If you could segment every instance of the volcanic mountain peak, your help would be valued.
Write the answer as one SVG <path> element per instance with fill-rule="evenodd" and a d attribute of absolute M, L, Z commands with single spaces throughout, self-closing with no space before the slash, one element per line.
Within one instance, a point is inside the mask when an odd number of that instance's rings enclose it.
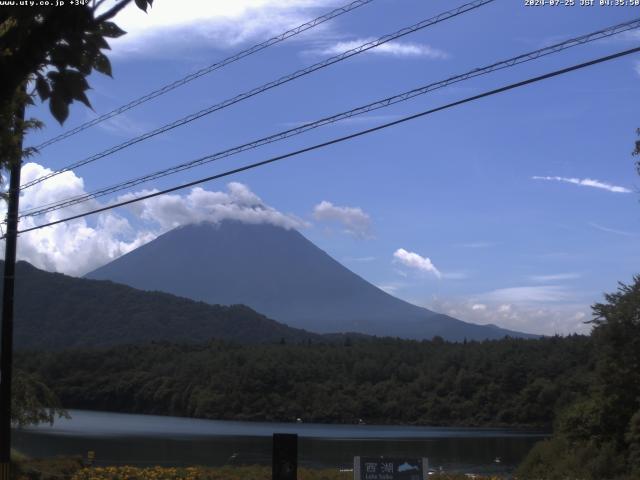
<path fill-rule="evenodd" d="M 268 224 L 249 224 L 236 221 L 225 221 L 217 224 L 205 223 L 189 225 L 174 229 L 143 246 L 88 274 L 88 278 L 110 280 L 144 290 L 157 290 L 213 304 L 244 304 L 269 317 L 294 327 L 320 333 L 352 331 L 376 335 L 420 339 L 429 339 L 437 335 L 450 340 L 500 338 L 506 335 L 523 336 L 527 335 L 498 328 L 467 323 L 411 304 L 390 295 L 344 267 L 294 229 L 288 229 Z"/>

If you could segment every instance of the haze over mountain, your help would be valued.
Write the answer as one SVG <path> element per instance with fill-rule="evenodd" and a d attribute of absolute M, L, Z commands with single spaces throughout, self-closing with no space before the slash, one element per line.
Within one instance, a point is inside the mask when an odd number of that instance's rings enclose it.
<path fill-rule="evenodd" d="M 493 325 L 470 324 L 411 304 L 392 296 L 350 271 L 313 244 L 297 231 L 267 224 L 251 224 L 234 221 L 224 221 L 217 224 L 205 223 L 188 225 L 174 229 L 143 246 L 88 274 L 87 278 L 109 280 L 145 290 L 157 290 L 213 304 L 244 304 L 278 321 L 294 327 L 320 333 L 339 332 L 357 332 L 375 335 L 419 339 L 429 339 L 437 335 L 449 340 L 502 338 L 506 335 L 525 337 L 529 335 L 502 329 Z"/>
<path fill-rule="evenodd" d="M 165 341 L 191 343 L 203 343 L 213 338 L 243 343 L 274 343 L 283 340 L 292 343 L 308 340 L 317 341 L 340 341 L 340 338 L 326 338 L 319 335 L 288 327 L 270 319 L 242 305 L 226 306 L 212 305 L 160 292 L 146 292 L 110 282 L 90 280 L 42 271 L 25 262 L 18 262 L 16 272 L 15 319 L 15 344 L 18 349 L 56 349 L 105 346 L 124 344 L 146 344 L 152 341 Z"/>

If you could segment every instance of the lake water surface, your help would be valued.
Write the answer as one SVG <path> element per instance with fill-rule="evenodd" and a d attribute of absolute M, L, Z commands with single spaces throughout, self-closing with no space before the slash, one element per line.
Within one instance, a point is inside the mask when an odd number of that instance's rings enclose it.
<path fill-rule="evenodd" d="M 295 433 L 299 435 L 299 461 L 302 466 L 321 468 L 351 468 L 354 456 L 376 456 L 427 457 L 432 468 L 463 472 L 486 473 L 507 473 L 513 470 L 536 442 L 546 437 L 545 433 L 518 430 L 496 429 L 358 425 L 331 425 L 296 423 L 273 423 L 218 421 L 173 417 L 70 410 L 71 419 L 59 419 L 53 426 L 45 425 L 13 430 L 14 448 L 34 457 L 85 454 L 90 450 L 96 451 L 97 464 L 166 465 L 205 465 L 218 466 L 230 463 L 245 464 L 271 464 L 271 437 L 273 433 Z"/>

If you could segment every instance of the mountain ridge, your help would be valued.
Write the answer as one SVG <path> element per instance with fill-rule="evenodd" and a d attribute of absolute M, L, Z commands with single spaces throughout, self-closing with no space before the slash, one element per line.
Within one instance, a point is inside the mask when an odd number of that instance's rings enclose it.
<path fill-rule="evenodd" d="M 212 304 L 244 304 L 282 323 L 317 333 L 358 332 L 371 335 L 418 339 L 429 339 L 437 335 L 453 341 L 494 339 L 506 336 L 531 337 L 535 336 L 487 325 L 472 324 L 410 304 L 385 292 L 346 268 L 295 230 L 267 224 L 250 224 L 229 220 L 214 224 L 205 222 L 183 226 L 170 231 L 141 247 L 87 274 L 85 278 L 110 280 L 144 290 L 157 290 Z"/>
<path fill-rule="evenodd" d="M 126 344 L 145 344 L 155 341 L 169 341 L 187 343 L 200 343 L 213 339 L 249 344 L 256 343 L 340 341 L 339 337 L 325 337 L 281 324 L 243 305 L 224 306 L 207 304 L 161 292 L 145 292 L 109 281 L 83 279 L 41 270 L 22 260 L 16 264 L 15 317 L 14 340 L 17 349 L 43 349 L 52 350 L 83 347 L 105 347 Z M 0 260 L 0 268 L 5 263 Z"/>

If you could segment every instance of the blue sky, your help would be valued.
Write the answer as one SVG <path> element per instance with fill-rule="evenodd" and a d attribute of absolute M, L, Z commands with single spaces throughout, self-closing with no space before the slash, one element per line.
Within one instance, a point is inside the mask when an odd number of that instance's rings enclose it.
<path fill-rule="evenodd" d="M 630 154 L 639 122 L 634 99 L 640 91 L 640 54 L 466 105 L 221 181 L 142 205 L 21 236 L 20 256 L 43 268 L 80 275 L 180 224 L 228 217 L 271 222 L 295 228 L 350 269 L 398 297 L 471 321 L 545 334 L 588 331 L 589 306 L 622 281 L 629 282 L 640 266 L 640 207 L 637 193 L 640 182 Z M 22 194 L 25 208 L 91 190 L 238 144 L 557 42 L 640 16 L 640 7 L 525 7 L 523 1 L 497 0 L 489 5 L 322 70 L 45 183 Z M 133 8 L 123 12 L 119 22 L 130 34 L 112 43 L 113 78 L 92 76 L 90 98 L 98 114 L 342 4 L 326 0 L 158 1 L 147 16 Z M 202 108 L 231 97 L 353 46 L 425 19 L 463 3 L 377 0 L 322 26 L 198 80 L 108 122 L 43 150 L 23 172 L 25 179 L 34 178 Z M 453 86 L 365 116 L 166 178 L 133 190 L 164 188 L 415 113 L 513 82 L 640 44 L 640 33 L 632 32 Z M 28 139 L 33 145 L 95 116 L 82 105 L 74 105 L 64 129 L 58 126 L 42 105 L 31 113 L 47 122 L 46 128 Z"/>

